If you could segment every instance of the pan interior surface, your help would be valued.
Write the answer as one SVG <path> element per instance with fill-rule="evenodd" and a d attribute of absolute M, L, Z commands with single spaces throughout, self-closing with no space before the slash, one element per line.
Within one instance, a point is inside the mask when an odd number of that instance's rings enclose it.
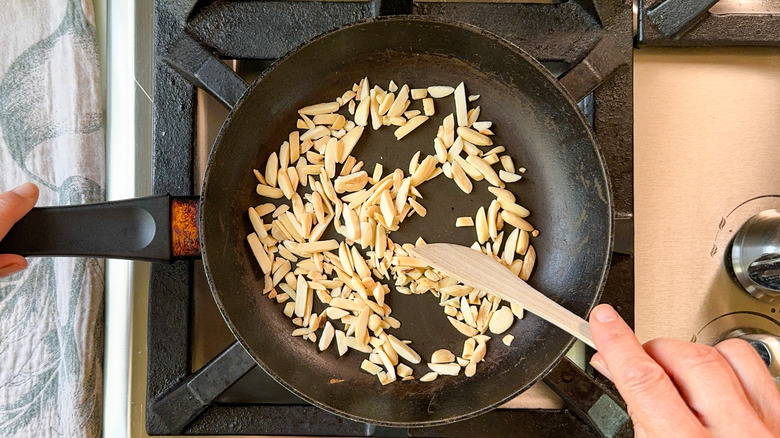
<path fill-rule="evenodd" d="M 333 100 L 364 77 L 387 90 L 389 80 L 415 88 L 466 83 L 467 93 L 481 95 L 470 107 L 481 106 L 480 120 L 492 120 L 495 145 L 504 145 L 518 167 L 528 168 L 521 181 L 508 186 L 532 213 L 528 219 L 541 233 L 532 241 L 539 258 L 530 284 L 582 317 L 598 299 L 610 251 L 611 212 L 609 188 L 599 154 L 578 110 L 540 65 L 511 45 L 467 27 L 412 19 L 374 20 L 339 30 L 298 49 L 258 80 L 227 119 L 210 158 L 203 198 L 201 225 L 205 267 L 218 305 L 237 338 L 272 376 L 310 402 L 355 420 L 393 426 L 428 426 L 464 419 L 496 406 L 530 386 L 550 369 L 570 345 L 572 337 L 529 313 L 508 331 L 517 339 L 508 348 L 493 334 L 486 359 L 472 378 L 443 376 L 428 384 L 415 380 L 382 386 L 375 377 L 358 369 L 366 355 L 355 350 L 340 358 L 334 346 L 322 353 L 311 342 L 289 336 L 295 327 L 282 313 L 282 306 L 262 295 L 263 277 L 244 238 L 252 231 L 246 208 L 267 202 L 255 193 L 256 180 L 251 169 L 264 169 L 265 161 L 293 131 L 299 107 Z M 447 242 L 471 245 L 475 239 L 474 228 L 454 228 L 456 217 L 470 216 L 493 199 L 485 181 L 476 182 L 469 196 L 443 175 L 419 186 L 428 215 L 409 218 L 390 237 L 397 243 L 413 242 L 420 236 L 428 242 Z M 424 361 L 413 367 L 416 379 L 427 371 L 425 363 L 435 349 L 446 348 L 460 356 L 465 338 L 451 326 L 432 294 L 406 296 L 391 292 L 388 302 L 403 326 L 391 332 L 401 339 L 410 339 Z M 422 156 L 434 154 L 433 139 L 443 117 L 455 111 L 452 96 L 436 100 L 436 115 L 400 142 L 393 137 L 394 126 L 374 131 L 369 125 L 353 153 L 370 175 L 376 162 L 383 164 L 386 174 L 399 167 L 407 174 L 410 158 L 419 150 Z M 315 312 L 324 308 L 315 298 Z M 322 239 L 337 237 L 332 231 Z"/>

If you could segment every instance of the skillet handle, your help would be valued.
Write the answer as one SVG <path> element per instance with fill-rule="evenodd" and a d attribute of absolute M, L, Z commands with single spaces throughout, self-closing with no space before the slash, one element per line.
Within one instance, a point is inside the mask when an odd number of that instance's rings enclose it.
<path fill-rule="evenodd" d="M 35 208 L 12 227 L 7 236 L 0 241 L 0 253 L 13 253 L 25 256 L 81 256 L 129 259 L 151 261 L 169 261 L 174 258 L 200 255 L 200 250 L 197 235 L 197 198 L 174 198 L 169 195 L 157 195 L 143 198 L 83 205 Z"/>
<path fill-rule="evenodd" d="M 566 406 L 572 413 L 591 427 L 602 437 L 612 438 L 633 437 L 632 423 L 628 414 L 624 403 L 614 390 L 610 390 L 595 380 L 565 356 L 544 378 L 544 382 L 563 399 Z"/>

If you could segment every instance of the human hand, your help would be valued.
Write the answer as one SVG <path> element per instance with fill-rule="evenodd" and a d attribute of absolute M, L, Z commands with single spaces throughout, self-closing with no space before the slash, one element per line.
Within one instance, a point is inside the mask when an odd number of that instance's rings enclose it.
<path fill-rule="evenodd" d="M 780 436 L 780 394 L 765 365 L 753 348 L 745 341 L 734 339 L 726 340 L 713 347 L 670 339 L 656 339 L 641 345 L 629 327 L 609 305 L 598 305 L 591 313 L 589 320 L 592 333 L 598 352 L 593 356 L 591 364 L 614 383 L 627 405 L 637 437 L 742 437 L 759 438 Z"/>
<path fill-rule="evenodd" d="M 26 183 L 7 192 L 0 194 L 0 239 L 4 238 L 13 225 L 31 210 L 37 201 L 39 192 L 37 186 L 31 183 Z M 26 268 L 27 262 L 25 258 L 19 255 L 11 254 L 0 254 L 0 278 L 14 274 Z"/>

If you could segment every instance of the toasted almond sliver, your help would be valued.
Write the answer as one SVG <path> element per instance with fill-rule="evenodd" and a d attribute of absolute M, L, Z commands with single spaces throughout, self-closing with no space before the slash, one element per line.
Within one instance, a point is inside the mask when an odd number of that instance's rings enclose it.
<path fill-rule="evenodd" d="M 510 201 L 505 198 L 498 198 L 499 203 L 503 209 L 512 213 L 522 218 L 528 217 L 530 215 L 530 211 L 523 207 L 515 203 Z"/>
<path fill-rule="evenodd" d="M 360 126 L 356 126 L 356 127 L 349 131 L 345 136 L 340 139 L 343 145 L 341 156 L 339 158 L 339 162 L 344 162 L 351 153 L 364 131 L 364 127 Z"/>
<path fill-rule="evenodd" d="M 488 146 L 493 144 L 493 141 L 488 137 L 474 130 L 463 126 L 457 127 L 457 134 L 463 138 L 463 140 L 467 141 L 475 145 L 482 146 Z"/>
<path fill-rule="evenodd" d="M 278 199 L 285 195 L 281 189 L 260 184 L 258 184 L 256 188 L 256 193 L 263 197 L 274 199 Z"/>
<path fill-rule="evenodd" d="M 488 187 L 488 191 L 498 198 L 504 198 L 510 202 L 514 203 L 516 200 L 515 196 L 508 190 L 503 188 L 495 187 Z"/>
<path fill-rule="evenodd" d="M 330 345 L 333 339 L 335 332 L 335 330 L 329 321 L 326 323 L 321 336 L 318 347 L 320 351 L 326 350 Z"/>
<path fill-rule="evenodd" d="M 498 235 L 497 224 L 497 219 L 499 208 L 499 204 L 496 200 L 492 200 L 486 213 L 486 217 L 488 225 L 488 229 L 490 237 L 495 241 Z"/>
<path fill-rule="evenodd" d="M 266 163 L 265 174 L 265 179 L 268 185 L 272 187 L 275 187 L 277 183 L 277 174 L 279 167 L 279 161 L 276 152 L 273 152 L 269 157 Z"/>
<path fill-rule="evenodd" d="M 276 206 L 274 204 L 270 203 L 267 203 L 256 206 L 255 209 L 256 213 L 261 217 L 266 215 L 270 213 L 275 210 Z"/>
<path fill-rule="evenodd" d="M 315 115 L 333 113 L 339 110 L 340 105 L 336 102 L 328 102 L 307 106 L 298 110 L 299 113 L 305 115 Z"/>
<path fill-rule="evenodd" d="M 249 218 L 255 232 L 259 237 L 259 238 L 263 238 L 267 236 L 267 232 L 264 225 L 263 221 L 257 213 L 255 209 L 250 207 L 248 211 Z"/>
<path fill-rule="evenodd" d="M 346 310 L 331 306 L 326 309 L 325 312 L 328 318 L 335 320 L 340 319 L 350 314 L 347 310 Z"/>
<path fill-rule="evenodd" d="M 428 120 L 429 116 L 424 116 L 420 115 L 422 116 L 417 116 L 408 121 L 407 123 L 397 129 L 394 134 L 398 141 Z"/>
<path fill-rule="evenodd" d="M 254 255 L 262 271 L 267 274 L 271 274 L 272 265 L 272 261 L 268 254 L 263 247 L 258 238 L 257 234 L 252 233 L 247 236 L 247 240 Z"/>
<path fill-rule="evenodd" d="M 455 226 L 458 227 L 467 227 L 474 226 L 474 222 L 472 218 L 467 216 L 465 217 L 458 217 L 456 220 Z"/>
<path fill-rule="evenodd" d="M 506 346 L 510 346 L 514 339 L 514 336 L 510 334 L 506 334 L 502 339 L 502 341 Z"/>
<path fill-rule="evenodd" d="M 393 103 L 395 99 L 395 95 L 391 92 L 386 94 L 378 108 L 378 115 L 383 116 L 388 112 Z"/>
<path fill-rule="evenodd" d="M 423 100 L 423 113 L 427 116 L 433 116 L 435 113 L 435 109 L 434 100 L 431 98 L 426 98 L 424 99 Z"/>
<path fill-rule="evenodd" d="M 420 355 L 405 343 L 400 340 L 392 335 L 388 335 L 388 339 L 390 343 L 393 348 L 398 354 L 400 356 L 411 363 L 414 364 L 420 363 L 421 359 Z"/>
<path fill-rule="evenodd" d="M 419 380 L 421 382 L 430 382 L 434 380 L 438 377 L 437 373 L 433 371 L 431 371 L 422 376 Z"/>
<path fill-rule="evenodd" d="M 516 251 L 518 254 L 525 255 L 529 246 L 530 238 L 529 232 L 525 231 L 526 230 L 521 230 L 517 242 Z"/>
<path fill-rule="evenodd" d="M 486 213 L 484 207 L 480 207 L 477 213 L 475 222 L 476 226 L 477 239 L 480 244 L 484 244 L 488 240 L 489 236 L 489 229 L 486 217 Z"/>
<path fill-rule="evenodd" d="M 433 363 L 428 363 L 428 367 L 439 375 L 443 375 L 456 376 L 458 375 L 461 369 L 460 365 L 456 363 L 437 364 Z"/>
<path fill-rule="evenodd" d="M 389 228 L 393 228 L 396 222 L 397 211 L 396 210 L 391 196 L 389 191 L 386 190 L 381 193 L 380 199 L 380 204 L 382 215 L 384 219 L 384 225 Z"/>
<path fill-rule="evenodd" d="M 501 213 L 501 216 L 507 224 L 508 224 L 525 231 L 530 232 L 534 231 L 534 227 L 529 222 L 517 215 L 504 209 Z"/>
<path fill-rule="evenodd" d="M 511 304 L 510 302 L 510 307 L 513 313 L 517 319 L 522 319 L 524 316 L 524 309 L 520 304 L 513 302 Z"/>
<path fill-rule="evenodd" d="M 422 112 L 418 110 L 411 110 L 403 113 L 403 117 L 407 118 L 405 119 L 410 119 L 417 116 L 421 114 Z"/>
<path fill-rule="evenodd" d="M 449 322 L 460 332 L 466 336 L 471 337 L 477 335 L 479 332 L 475 328 L 471 327 L 460 321 L 452 317 L 448 317 Z"/>
<path fill-rule="evenodd" d="M 454 362 L 456 358 L 454 354 L 450 351 L 446 349 L 439 349 L 432 353 L 430 362 L 436 364 L 447 363 Z"/>
<path fill-rule="evenodd" d="M 522 280 L 526 281 L 529 279 L 535 264 L 536 254 L 533 245 L 530 245 L 523 261 L 523 265 L 521 270 L 519 276 Z"/>
<path fill-rule="evenodd" d="M 412 89 L 410 90 L 411 98 L 415 100 L 425 99 L 428 94 L 428 90 L 425 88 L 420 88 L 418 89 Z"/>
<path fill-rule="evenodd" d="M 465 86 L 462 81 L 456 88 L 454 92 L 455 98 L 456 114 L 457 120 L 457 124 L 459 127 L 468 126 L 467 107 L 466 97 L 465 92 Z"/>
<path fill-rule="evenodd" d="M 457 162 L 463 170 L 469 177 L 475 181 L 480 181 L 485 178 L 483 174 L 473 166 L 460 156 L 454 156 L 454 162 Z M 463 144 L 463 143 L 456 139 L 456 143 L 450 151 L 455 148 L 458 143 Z"/>
<path fill-rule="evenodd" d="M 361 126 L 367 126 L 368 122 L 370 107 L 370 99 L 363 99 L 357 107 L 354 117 L 354 121 L 356 125 Z"/>
<path fill-rule="evenodd" d="M 331 240 L 311 242 L 312 243 L 303 243 L 298 246 L 298 248 L 301 252 L 310 254 L 319 252 L 330 251 L 338 249 L 339 245 L 338 241 L 331 239 Z"/>
<path fill-rule="evenodd" d="M 360 368 L 369 373 L 373 375 L 377 375 L 382 369 L 383 368 L 378 365 L 373 363 L 368 360 L 363 360 Z"/>
<path fill-rule="evenodd" d="M 469 155 L 466 159 L 466 162 L 470 164 L 480 172 L 485 178 L 488 182 L 495 186 L 502 188 L 504 187 L 504 182 L 500 180 L 494 169 L 486 162 L 481 158 L 473 155 Z"/>
<path fill-rule="evenodd" d="M 513 183 L 519 181 L 522 177 L 523 176 L 517 174 L 508 172 L 503 169 L 499 171 L 499 176 L 502 181 L 509 183 Z"/>
<path fill-rule="evenodd" d="M 436 166 L 436 160 L 434 156 L 428 154 L 423 160 L 417 168 L 413 171 L 411 176 L 410 181 L 411 186 L 418 186 L 422 183 L 425 182 L 434 170 Z"/>
<path fill-rule="evenodd" d="M 405 110 L 409 97 L 409 89 L 408 85 L 404 85 L 399 91 L 393 103 L 389 109 L 387 113 L 387 117 L 396 117 L 401 115 Z"/>
<path fill-rule="evenodd" d="M 459 163 L 456 161 L 451 164 L 451 170 L 453 179 L 460 189 L 465 193 L 471 193 L 473 186 L 471 181 L 463 170 Z"/>
<path fill-rule="evenodd" d="M 340 330 L 336 330 L 335 335 L 339 356 L 343 356 L 348 350 L 348 346 L 346 340 L 345 332 Z"/>
<path fill-rule="evenodd" d="M 448 96 L 453 93 L 455 89 L 449 86 L 429 86 L 427 90 L 429 95 L 434 98 L 442 98 Z"/>
<path fill-rule="evenodd" d="M 516 254 L 517 241 L 520 230 L 516 228 L 508 235 L 506 242 L 504 252 L 502 257 L 504 261 L 507 265 L 511 265 L 513 263 L 515 254 Z"/>
<path fill-rule="evenodd" d="M 421 217 L 425 217 L 427 214 L 427 209 L 419 203 L 414 199 L 413 198 L 409 198 L 409 202 L 415 212 Z"/>

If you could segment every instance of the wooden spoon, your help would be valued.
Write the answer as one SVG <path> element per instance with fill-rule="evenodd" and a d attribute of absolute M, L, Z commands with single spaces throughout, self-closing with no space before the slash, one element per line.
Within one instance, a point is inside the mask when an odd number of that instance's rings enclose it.
<path fill-rule="evenodd" d="M 440 271 L 473 287 L 484 290 L 503 299 L 516 302 L 524 308 L 567 332 L 595 349 L 588 322 L 573 313 L 552 300 L 516 276 L 507 268 L 481 252 L 459 245 L 442 243 L 417 246 L 413 251 L 414 255 Z"/>

